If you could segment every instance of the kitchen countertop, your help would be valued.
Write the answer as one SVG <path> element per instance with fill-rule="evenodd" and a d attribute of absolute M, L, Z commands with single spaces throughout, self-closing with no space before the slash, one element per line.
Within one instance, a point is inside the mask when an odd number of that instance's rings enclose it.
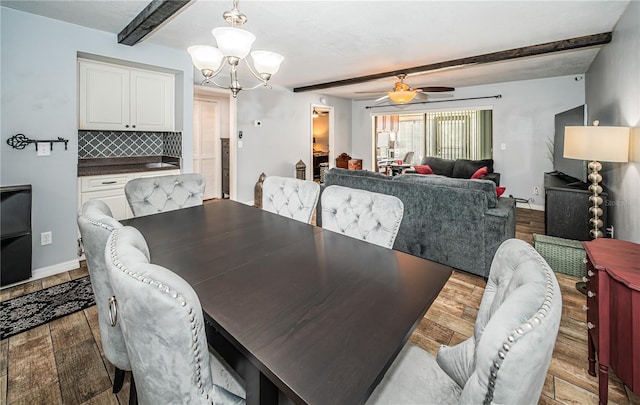
<path fill-rule="evenodd" d="M 147 156 L 143 157 L 109 158 L 78 159 L 78 177 L 99 175 L 129 173 L 137 172 L 158 171 L 180 169 L 180 158 L 164 156 Z"/>

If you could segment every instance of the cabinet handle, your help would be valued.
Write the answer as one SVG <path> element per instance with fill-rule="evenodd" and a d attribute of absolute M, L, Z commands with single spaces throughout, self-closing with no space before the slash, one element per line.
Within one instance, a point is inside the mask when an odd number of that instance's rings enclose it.
<path fill-rule="evenodd" d="M 136 125 L 132 125 L 132 128 L 136 128 Z"/>
<path fill-rule="evenodd" d="M 589 322 L 587 324 L 588 329 L 594 329 L 596 327 L 593 323 Z"/>
<path fill-rule="evenodd" d="M 586 277 L 582 277 L 582 281 L 586 283 L 588 282 L 588 278 Z"/>
<path fill-rule="evenodd" d="M 116 181 L 104 181 L 100 184 L 107 185 L 111 184 L 115 184 L 118 182 Z"/>
<path fill-rule="evenodd" d="M 129 127 L 128 123 L 126 126 L 125 124 L 125 128 L 129 128 Z"/>
<path fill-rule="evenodd" d="M 589 277 L 591 277 L 595 275 L 594 272 L 593 272 L 590 270 L 589 269 L 587 273 Z"/>
<path fill-rule="evenodd" d="M 589 307 L 585 305 L 583 305 L 582 308 L 583 311 L 588 311 Z"/>
<path fill-rule="evenodd" d="M 596 296 L 596 294 L 590 291 L 588 291 L 587 294 L 587 296 L 591 298 Z"/>

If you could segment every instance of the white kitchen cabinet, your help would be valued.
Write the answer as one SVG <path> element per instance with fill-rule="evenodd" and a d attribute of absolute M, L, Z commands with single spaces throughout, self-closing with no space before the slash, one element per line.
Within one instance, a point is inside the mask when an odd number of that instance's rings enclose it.
<path fill-rule="evenodd" d="M 85 60 L 79 60 L 79 129 L 84 130 L 145 131 L 155 131 L 159 132 L 174 131 L 175 127 L 174 111 L 175 105 L 174 89 L 175 83 L 174 75 Z"/>
<path fill-rule="evenodd" d="M 132 218 L 133 214 L 128 204 L 124 191 L 125 184 L 130 180 L 136 178 L 180 174 L 180 170 L 168 170 L 107 175 L 87 176 L 79 177 L 78 181 L 79 199 L 78 197 L 79 210 L 85 202 L 94 199 L 99 199 L 106 203 L 110 208 L 115 219 L 122 220 Z"/>

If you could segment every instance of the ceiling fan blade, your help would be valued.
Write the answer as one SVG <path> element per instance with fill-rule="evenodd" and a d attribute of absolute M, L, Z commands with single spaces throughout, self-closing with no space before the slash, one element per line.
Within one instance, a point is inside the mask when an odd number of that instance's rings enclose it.
<path fill-rule="evenodd" d="M 378 102 L 382 101 L 386 99 L 389 99 L 389 96 L 387 95 L 384 96 L 379 98 L 374 101 L 374 102 Z"/>
<path fill-rule="evenodd" d="M 417 88 L 413 90 L 419 90 L 425 92 L 451 92 L 455 90 L 456 89 L 452 87 L 438 86 L 425 86 L 427 87 Z"/>
<path fill-rule="evenodd" d="M 441 99 L 452 98 L 455 96 L 452 94 L 437 93 L 433 94 L 428 94 L 428 98 L 431 99 Z M 425 94 L 424 92 L 423 94 Z"/>

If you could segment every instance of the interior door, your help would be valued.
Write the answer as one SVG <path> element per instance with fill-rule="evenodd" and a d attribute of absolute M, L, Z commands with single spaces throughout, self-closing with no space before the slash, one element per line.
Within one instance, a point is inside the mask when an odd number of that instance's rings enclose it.
<path fill-rule="evenodd" d="M 194 172 L 204 175 L 206 185 L 203 199 L 220 198 L 221 189 L 218 178 L 217 171 L 220 165 L 219 160 L 220 153 L 219 149 L 220 139 L 220 122 L 219 103 L 216 101 L 200 100 L 194 100 L 194 140 L 193 144 Z"/>

